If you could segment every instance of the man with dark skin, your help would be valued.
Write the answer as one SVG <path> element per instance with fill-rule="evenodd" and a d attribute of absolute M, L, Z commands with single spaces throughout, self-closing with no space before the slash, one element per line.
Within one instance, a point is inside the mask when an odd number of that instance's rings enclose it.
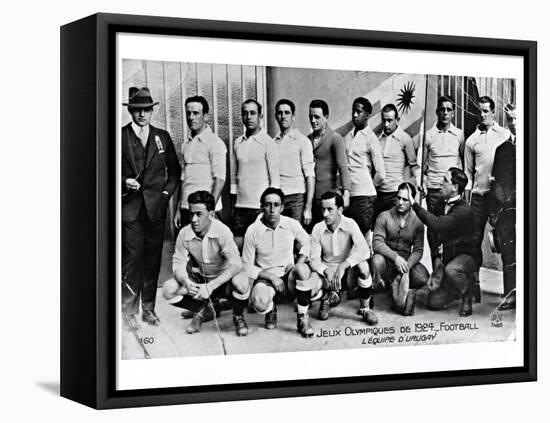
<path fill-rule="evenodd" d="M 374 207 L 377 195 L 375 186 L 380 184 L 385 179 L 385 171 L 380 144 L 374 133 L 368 126 L 368 119 L 372 112 L 372 106 L 369 100 L 363 97 L 357 97 L 352 104 L 352 120 L 354 127 L 344 138 L 351 183 L 351 191 L 350 204 L 346 212 L 346 216 L 350 217 L 356 221 L 371 248 L 371 241 L 370 233 L 373 225 Z"/>

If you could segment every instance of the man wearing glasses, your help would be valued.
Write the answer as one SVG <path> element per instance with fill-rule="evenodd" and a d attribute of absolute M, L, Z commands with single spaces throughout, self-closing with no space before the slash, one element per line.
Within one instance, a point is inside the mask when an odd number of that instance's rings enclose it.
<path fill-rule="evenodd" d="M 140 301 L 142 308 L 142 320 L 151 325 L 159 325 L 159 320 L 154 310 L 158 278 L 160 267 L 167 208 L 170 197 L 177 188 L 181 169 L 170 135 L 165 131 L 150 125 L 153 108 L 159 102 L 154 102 L 148 88 L 130 87 L 129 92 L 129 101 L 125 103 L 133 121 L 122 128 L 122 280 L 122 313 L 127 329 L 134 330 L 140 327 L 136 319 Z"/>

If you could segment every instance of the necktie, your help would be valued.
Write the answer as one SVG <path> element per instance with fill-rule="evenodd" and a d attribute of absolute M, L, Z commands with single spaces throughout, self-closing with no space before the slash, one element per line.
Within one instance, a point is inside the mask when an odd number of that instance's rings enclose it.
<path fill-rule="evenodd" d="M 139 137 L 141 141 L 143 147 L 145 147 L 147 143 L 147 140 L 146 131 L 144 127 L 140 127 Z"/>

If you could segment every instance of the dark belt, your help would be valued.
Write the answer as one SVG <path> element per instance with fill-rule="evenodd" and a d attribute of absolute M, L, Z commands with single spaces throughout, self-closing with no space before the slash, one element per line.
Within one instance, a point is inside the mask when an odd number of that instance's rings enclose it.
<path fill-rule="evenodd" d="M 439 188 L 427 188 L 427 192 L 432 194 L 441 193 L 441 189 Z"/>

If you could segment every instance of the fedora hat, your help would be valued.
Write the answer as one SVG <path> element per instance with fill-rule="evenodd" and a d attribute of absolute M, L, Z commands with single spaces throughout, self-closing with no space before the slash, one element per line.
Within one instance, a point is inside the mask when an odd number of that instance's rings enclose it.
<path fill-rule="evenodd" d="M 145 108 L 152 107 L 160 103 L 157 102 L 153 102 L 150 91 L 147 87 L 137 88 L 139 87 L 129 87 L 129 99 L 127 103 L 123 103 L 124 106 L 128 106 L 130 108 Z"/>

